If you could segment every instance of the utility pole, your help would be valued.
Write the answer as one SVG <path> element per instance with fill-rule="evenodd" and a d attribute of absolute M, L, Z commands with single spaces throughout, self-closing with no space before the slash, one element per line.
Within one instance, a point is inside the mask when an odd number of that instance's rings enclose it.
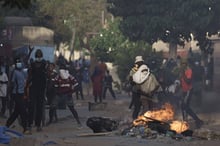
<path fill-rule="evenodd" d="M 105 26 L 105 14 L 104 9 L 101 13 L 101 20 L 102 28 L 106 27 Z"/>
<path fill-rule="evenodd" d="M 69 61 L 71 61 L 73 59 L 74 60 L 75 59 L 74 56 L 74 47 L 75 35 L 76 33 L 75 28 L 72 28 L 72 36 L 70 46 L 70 52 Z M 73 58 L 72 57 L 73 55 Z"/>

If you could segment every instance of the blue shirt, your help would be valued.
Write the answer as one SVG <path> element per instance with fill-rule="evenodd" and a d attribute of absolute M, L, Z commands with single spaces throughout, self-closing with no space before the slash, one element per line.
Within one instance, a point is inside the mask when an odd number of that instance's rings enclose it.
<path fill-rule="evenodd" d="M 90 78 L 89 71 L 88 69 L 84 69 L 82 75 L 83 79 L 82 77 L 82 80 L 84 83 L 89 83 L 90 82 Z"/>
<path fill-rule="evenodd" d="M 27 75 L 23 70 L 19 70 L 15 69 L 13 73 L 11 81 L 12 81 L 13 87 L 12 93 L 14 94 L 19 93 L 23 94 L 24 92 L 24 90 L 26 82 Z"/>

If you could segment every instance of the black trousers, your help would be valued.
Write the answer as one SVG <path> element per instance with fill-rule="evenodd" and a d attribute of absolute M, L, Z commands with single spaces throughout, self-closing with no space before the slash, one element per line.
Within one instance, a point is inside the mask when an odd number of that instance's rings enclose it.
<path fill-rule="evenodd" d="M 102 96 L 104 100 L 106 97 L 106 93 L 108 89 L 114 99 L 116 99 L 115 93 L 114 92 L 112 88 L 113 87 L 104 87 L 103 90 Z"/>
<path fill-rule="evenodd" d="M 7 100 L 8 102 L 7 97 L 0 97 L 2 101 L 2 103 L 1 114 L 4 115 L 6 110 L 7 104 Z"/>
<path fill-rule="evenodd" d="M 56 122 L 58 120 L 57 113 L 57 106 L 56 95 L 54 91 L 51 91 L 47 93 L 48 102 L 49 106 L 49 123 L 52 123 L 54 119 Z"/>
<path fill-rule="evenodd" d="M 192 95 L 192 90 L 187 91 L 189 92 L 183 92 L 183 95 L 181 101 L 181 105 L 183 120 L 187 120 L 187 115 L 189 115 L 197 122 L 201 121 L 191 108 L 190 105 L 190 103 Z"/>
<path fill-rule="evenodd" d="M 29 109 L 29 125 L 27 126 L 31 127 L 32 126 L 34 121 L 35 121 L 35 126 L 40 127 L 43 121 L 44 108 L 45 100 L 45 92 L 42 90 L 38 91 L 36 90 L 32 90 L 31 94 L 30 92 Z"/>
<path fill-rule="evenodd" d="M 76 94 L 76 99 L 78 100 L 79 99 L 79 95 L 80 95 L 82 100 L 84 99 L 83 90 L 81 83 L 77 88 L 75 92 Z"/>
<path fill-rule="evenodd" d="M 25 131 L 27 127 L 27 121 L 28 123 L 27 119 L 28 115 L 27 110 L 27 103 L 28 103 L 27 99 L 22 98 L 24 97 L 24 94 L 12 94 L 15 104 L 14 110 L 13 111 L 9 118 L 7 119 L 6 124 L 7 127 L 10 127 L 18 117 L 19 115 L 21 119 L 22 128 L 23 127 Z"/>
<path fill-rule="evenodd" d="M 142 104 L 140 98 L 141 97 L 140 93 L 134 92 L 132 92 L 132 101 L 134 108 L 132 115 L 132 118 L 135 119 L 137 118 L 140 112 Z"/>

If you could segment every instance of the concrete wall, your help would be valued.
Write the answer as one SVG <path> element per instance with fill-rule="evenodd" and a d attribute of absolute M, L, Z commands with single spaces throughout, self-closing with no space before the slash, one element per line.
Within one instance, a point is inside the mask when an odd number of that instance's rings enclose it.
<path fill-rule="evenodd" d="M 194 41 L 190 41 L 192 42 L 188 42 L 184 45 L 186 46 L 179 46 L 178 44 L 177 49 L 177 55 L 179 55 L 185 57 L 187 54 L 190 47 L 191 47 L 193 51 L 199 51 L 199 47 L 195 44 L 198 42 Z M 164 41 L 159 41 L 155 43 L 152 46 L 152 48 L 155 48 L 157 52 L 158 51 L 163 51 L 164 53 L 164 57 L 170 58 L 169 57 L 169 44 L 167 43 L 162 42 Z"/>
<path fill-rule="evenodd" d="M 54 44 L 54 32 L 51 30 L 44 27 L 26 26 L 16 26 L 12 27 L 12 33 L 11 44 L 13 49 L 20 47 L 24 45 L 41 45 L 50 46 Z"/>
<path fill-rule="evenodd" d="M 214 65 L 215 71 L 214 69 L 214 74 L 220 74 L 220 67 L 219 69 L 220 65 L 220 39 L 216 39 L 218 40 L 213 40 L 214 44 L 214 51 L 213 55 L 214 59 Z"/>

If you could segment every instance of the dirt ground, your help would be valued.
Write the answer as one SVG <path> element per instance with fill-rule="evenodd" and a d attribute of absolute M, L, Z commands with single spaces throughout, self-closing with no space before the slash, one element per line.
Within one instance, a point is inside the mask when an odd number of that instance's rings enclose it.
<path fill-rule="evenodd" d="M 67 113 L 70 111 L 58 111 L 60 116 L 59 121 L 48 126 L 43 127 L 43 131 L 37 133 L 34 128 L 31 135 L 26 135 L 21 138 L 12 138 L 12 139 L 9 145 L 12 146 L 21 146 L 25 145 L 40 146 L 46 145 L 69 146 L 103 146 L 101 145 L 110 146 L 140 146 L 144 145 L 165 146 L 173 146 L 177 145 L 182 146 L 190 146 L 194 145 L 205 146 L 219 146 L 220 140 L 200 140 L 189 138 L 182 140 L 176 140 L 169 137 L 163 136 L 159 136 L 155 139 L 143 138 L 136 136 L 135 137 L 129 136 L 121 135 L 122 130 L 128 127 L 130 122 L 132 121 L 131 117 L 132 111 L 128 110 L 128 107 L 131 97 L 125 94 L 118 94 L 118 99 L 114 100 L 108 95 L 106 100 L 107 106 L 105 110 L 100 110 L 88 111 L 88 102 L 94 100 L 90 97 L 87 97 L 84 101 L 80 100 L 76 100 L 76 108 L 79 114 L 81 120 L 83 124 L 83 127 L 79 128 L 70 113 Z M 219 104 L 220 100 L 217 92 L 205 92 L 204 94 L 203 101 L 201 107 L 193 104 L 195 112 L 206 122 L 202 127 L 202 129 L 218 132 L 220 131 L 220 124 L 219 113 L 220 109 Z M 108 117 L 121 122 L 120 127 L 116 130 L 112 132 L 104 133 L 101 135 L 94 135 L 91 129 L 85 125 L 88 118 L 94 116 Z M 19 125 L 15 123 L 13 130 L 22 131 Z M 66 114 L 66 116 L 61 116 L 62 114 Z M 2 124 L 5 119 L 1 120 Z M 193 124 L 192 127 L 193 130 Z"/>
<path fill-rule="evenodd" d="M 43 127 L 43 131 L 37 133 L 34 127 L 32 131 L 32 135 L 26 135 L 20 138 L 13 138 L 8 146 L 22 146 L 26 145 L 33 146 L 42 146 L 51 145 L 58 146 L 105 146 L 143 146 L 145 145 L 162 146 L 219 146 L 220 140 L 212 140 L 214 139 L 207 140 L 195 139 L 191 137 L 186 138 L 181 140 L 173 139 L 168 136 L 159 136 L 154 139 L 146 138 L 142 138 L 139 136 L 129 136 L 121 135 L 121 133 L 124 129 L 129 127 L 129 123 L 132 122 L 131 116 L 133 111 L 127 109 L 132 98 L 125 93 L 121 94 L 117 94 L 117 98 L 115 101 L 110 95 L 106 97 L 107 106 L 104 110 L 100 110 L 88 111 L 88 102 L 94 101 L 91 96 L 87 96 L 84 100 L 76 100 L 75 102 L 76 108 L 78 112 L 83 125 L 83 127 L 79 128 L 68 110 L 59 110 L 58 113 L 59 119 L 57 123 L 54 123 L 48 126 Z M 213 91 L 204 91 L 203 93 L 202 102 L 199 106 L 195 101 L 192 104 L 192 108 L 205 123 L 200 130 L 203 131 L 211 131 L 215 133 L 220 133 L 220 105 L 219 107 L 220 100 L 219 96 L 220 78 L 219 74 L 215 76 L 215 85 Z M 86 122 L 88 118 L 94 116 L 107 117 L 111 118 L 120 122 L 120 125 L 118 129 L 112 132 L 104 133 L 101 135 L 95 135 L 90 128 L 86 126 Z M 19 125 L 15 122 L 13 129 L 18 131 L 22 131 Z M 4 125 L 5 119 L 0 119 L 0 125 Z M 196 132 L 192 123 L 189 128 Z M 177 119 L 181 115 L 176 115 Z"/>

